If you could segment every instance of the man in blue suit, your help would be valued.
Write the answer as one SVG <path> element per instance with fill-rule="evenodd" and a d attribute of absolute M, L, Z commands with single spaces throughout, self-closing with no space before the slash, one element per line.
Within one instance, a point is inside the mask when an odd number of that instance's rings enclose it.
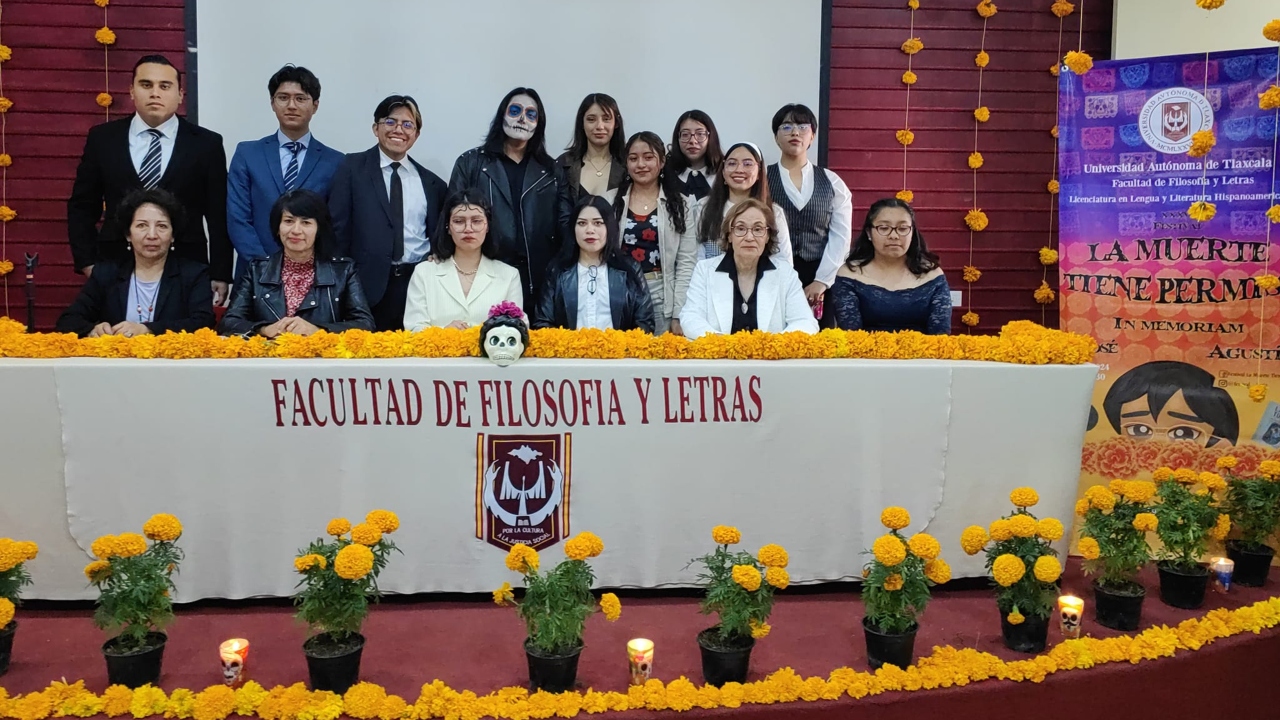
<path fill-rule="evenodd" d="M 310 134 L 310 121 L 318 109 L 321 87 L 318 78 L 306 68 L 287 65 L 270 77 L 268 85 L 272 108 L 279 122 L 278 131 L 259 140 L 239 142 L 230 165 L 227 184 L 227 217 L 230 240 L 238 255 L 236 274 L 237 279 L 249 260 L 267 257 L 281 249 L 276 228 L 270 227 L 269 212 L 276 199 L 287 190 L 304 189 L 315 191 L 327 200 L 333 176 L 345 157 L 342 153 L 319 142 Z"/>

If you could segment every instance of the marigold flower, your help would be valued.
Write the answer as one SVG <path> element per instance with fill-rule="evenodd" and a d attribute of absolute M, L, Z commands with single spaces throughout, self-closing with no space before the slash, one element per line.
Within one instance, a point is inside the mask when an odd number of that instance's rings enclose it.
<path fill-rule="evenodd" d="M 1168 467 L 1158 467 L 1153 473 L 1153 481 L 1157 483 L 1166 482 L 1174 479 L 1174 471 Z"/>
<path fill-rule="evenodd" d="M 906 548 L 900 539 L 895 536 L 887 534 L 878 538 L 873 544 L 872 549 L 875 559 L 887 567 L 893 567 L 902 563 L 906 557 Z"/>
<path fill-rule="evenodd" d="M 1081 498 L 1076 501 L 1075 508 L 1075 514 L 1078 516 L 1084 516 L 1091 507 L 1090 503 L 1087 499 Z"/>
<path fill-rule="evenodd" d="M 1104 512 L 1109 512 L 1113 509 L 1116 499 L 1115 495 L 1108 489 L 1100 485 L 1095 485 L 1086 490 L 1085 497 L 1092 507 Z"/>
<path fill-rule="evenodd" d="M 105 26 L 95 32 L 94 36 L 96 41 L 104 45 L 113 45 L 116 41 L 116 34 L 108 27 Z"/>
<path fill-rule="evenodd" d="M 1263 28 L 1262 33 L 1265 38 L 1274 42 L 1280 42 L 1280 19 L 1275 19 L 1267 23 Z"/>
<path fill-rule="evenodd" d="M 1217 541 L 1225 540 L 1231 529 L 1231 520 L 1229 515 L 1223 514 L 1219 514 L 1216 519 L 1215 525 L 1208 533 L 1209 537 Z"/>
<path fill-rule="evenodd" d="M 1173 473 L 1173 479 L 1180 483 L 1189 485 L 1194 484 L 1199 481 L 1199 476 L 1197 472 L 1189 468 L 1180 468 Z"/>
<path fill-rule="evenodd" d="M 330 521 L 326 528 L 326 533 L 331 536 L 340 537 L 351 531 L 352 527 L 351 523 L 346 518 L 335 518 Z"/>
<path fill-rule="evenodd" d="M 1195 0 L 1198 7 L 1208 10 L 1213 10 L 1221 7 L 1225 4 L 1225 0 Z"/>
<path fill-rule="evenodd" d="M 1039 251 L 1038 255 L 1040 263 L 1045 266 L 1051 266 L 1057 263 L 1059 259 L 1059 255 L 1057 251 L 1047 247 L 1042 247 Z"/>
<path fill-rule="evenodd" d="M 1264 274 L 1254 278 L 1260 290 L 1267 291 L 1273 290 L 1280 287 L 1280 278 L 1272 274 Z"/>
<path fill-rule="evenodd" d="M 760 564 L 766 567 L 786 568 L 789 563 L 789 557 L 787 552 L 782 546 L 775 544 L 767 544 L 762 546 L 757 554 Z"/>
<path fill-rule="evenodd" d="M 4 222 L 6 223 L 11 221 L 17 217 L 17 213 L 13 209 L 6 205 L 0 205 L 0 222 Z"/>
<path fill-rule="evenodd" d="M 965 223 L 971 231 L 979 232 L 985 230 L 989 223 L 987 215 L 980 209 L 974 208 L 967 212 L 964 219 Z"/>
<path fill-rule="evenodd" d="M 976 326 L 979 322 L 979 314 L 973 311 L 969 311 L 961 316 L 962 323 L 970 327 Z"/>
<path fill-rule="evenodd" d="M 375 509 L 366 514 L 365 522 L 378 528 L 382 533 L 387 534 L 395 532 L 400 527 L 400 521 L 397 514 L 389 510 Z"/>
<path fill-rule="evenodd" d="M 1143 481 L 1127 481 L 1120 494 L 1126 499 L 1134 503 L 1141 504 L 1145 504 L 1149 502 L 1154 498 L 1157 489 L 1154 483 Z"/>
<path fill-rule="evenodd" d="M 900 530 L 906 528 L 910 523 L 910 514 L 903 508 L 895 506 L 891 506 L 884 509 L 881 514 L 880 519 L 881 523 L 887 528 L 894 530 Z"/>
<path fill-rule="evenodd" d="M 112 95 L 106 92 L 102 92 L 97 95 L 95 100 L 97 105 L 104 108 L 109 108 L 113 103 L 113 99 Z"/>
<path fill-rule="evenodd" d="M 611 622 L 615 621 L 619 618 L 622 611 L 622 607 L 619 599 L 615 593 L 603 593 L 600 599 L 601 610 L 607 620 Z"/>
<path fill-rule="evenodd" d="M 976 120 L 981 123 L 985 123 L 989 121 L 991 114 L 989 108 L 983 105 L 982 107 L 976 108 L 973 113 Z"/>
<path fill-rule="evenodd" d="M 90 582 L 99 582 L 107 577 L 110 573 L 111 566 L 109 560 L 96 560 L 87 564 L 84 569 L 84 574 Z"/>
<path fill-rule="evenodd" d="M 1267 460 L 1260 463 L 1258 469 L 1259 474 L 1272 480 L 1280 479 L 1280 461 L 1274 460 Z"/>
<path fill-rule="evenodd" d="M 327 561 L 323 556 L 312 553 L 295 558 L 295 570 L 299 573 L 304 573 L 313 568 L 317 568 L 322 570 L 327 567 Z"/>
<path fill-rule="evenodd" d="M 9 599 L 4 597 L 0 597 L 0 629 L 7 627 L 13 619 L 15 614 L 15 604 Z"/>
<path fill-rule="evenodd" d="M 1265 110 L 1270 110 L 1280 108 L 1280 86 L 1272 85 L 1268 90 L 1258 95 L 1259 101 L 1259 108 Z"/>
<path fill-rule="evenodd" d="M 1192 157 L 1202 157 L 1208 155 L 1209 153 L 1216 144 L 1216 136 L 1212 130 L 1207 129 L 1198 131 L 1193 134 L 1191 147 L 1186 153 Z"/>
<path fill-rule="evenodd" d="M 1026 571 L 1025 563 L 1017 556 L 1007 553 L 999 556 L 993 561 L 992 573 L 996 582 L 1003 587 L 1009 587 L 1021 580 Z"/>
<path fill-rule="evenodd" d="M 10 47 L 0 44 L 0 62 L 6 62 L 11 59 L 12 55 L 12 51 Z"/>
<path fill-rule="evenodd" d="M 0 96 L 0 113 L 5 113 L 12 108 L 14 103 L 6 97 Z"/>
<path fill-rule="evenodd" d="M 896 193 L 895 197 L 900 200 L 907 203 L 912 203 L 914 199 L 914 193 L 910 190 L 903 189 Z"/>
<path fill-rule="evenodd" d="M 1066 0 L 1055 0 L 1050 9 L 1053 14 L 1060 18 L 1064 18 L 1070 15 L 1074 10 L 1074 5 Z"/>
<path fill-rule="evenodd" d="M 106 560 L 117 555 L 116 544 L 116 536 L 112 535 L 105 535 L 96 539 L 91 546 L 91 554 L 95 557 L 104 560 Z"/>
<path fill-rule="evenodd" d="M 143 531 L 147 538 L 157 541 L 174 542 L 181 536 L 183 529 L 181 522 L 174 515 L 166 513 L 154 514 L 144 525 Z"/>
<path fill-rule="evenodd" d="M 1157 529 L 1158 523 L 1157 517 L 1152 513 L 1138 513 L 1135 517 L 1132 523 L 1133 527 L 1140 532 L 1153 532 Z"/>
<path fill-rule="evenodd" d="M 97 6 L 105 8 L 109 4 L 109 0 L 94 0 L 94 2 Z"/>
<path fill-rule="evenodd" d="M 115 551 L 117 556 L 123 558 L 134 557 L 145 553 L 147 549 L 146 539 L 140 534 L 127 532 L 121 534 L 116 537 Z"/>
<path fill-rule="evenodd" d="M 780 567 L 767 567 L 764 578 L 766 583 L 777 589 L 785 589 L 789 586 L 790 580 L 789 573 L 784 569 Z"/>
<path fill-rule="evenodd" d="M 1013 538 L 1013 530 L 1012 525 L 1008 519 L 997 519 L 991 523 L 989 530 L 990 538 L 997 542 L 1002 542 Z"/>
<path fill-rule="evenodd" d="M 997 7 L 992 2 L 992 0 L 981 0 L 976 7 L 976 10 L 979 15 L 985 19 L 994 16 L 997 12 Z"/>
<path fill-rule="evenodd" d="M 1014 536 L 1022 538 L 1027 538 L 1035 536 L 1037 527 L 1036 520 L 1029 515 L 1023 514 L 1014 514 L 1009 520 L 1011 530 Z"/>
<path fill-rule="evenodd" d="M 989 65 L 990 58 L 989 54 L 984 50 L 983 51 L 979 51 L 975 57 L 975 65 L 979 68 L 985 68 Z"/>
<path fill-rule="evenodd" d="M 10 167 L 13 163 L 12 157 L 7 153 L 0 153 L 0 167 Z"/>
<path fill-rule="evenodd" d="M 985 547 L 989 539 L 986 529 L 977 525 L 967 527 L 962 533 L 961 538 L 961 546 L 963 551 L 969 556 L 975 555 Z"/>
<path fill-rule="evenodd" d="M 1191 204 L 1186 212 L 1190 218 L 1199 222 L 1206 222 L 1212 219 L 1216 214 L 1216 205 L 1205 201 L 1198 201 Z"/>
<path fill-rule="evenodd" d="M 1084 75 L 1092 68 L 1093 64 L 1092 58 L 1089 54 L 1079 51 L 1069 51 L 1066 55 L 1063 62 L 1072 72 L 1078 75 Z"/>
<path fill-rule="evenodd" d="M 1056 292 L 1048 285 L 1047 281 L 1042 280 L 1041 285 L 1034 291 L 1033 296 L 1037 303 L 1045 305 L 1052 304 L 1056 298 Z"/>
<path fill-rule="evenodd" d="M 1062 567 L 1059 561 L 1054 557 L 1049 555 L 1039 556 L 1035 562 L 1033 568 L 1033 572 L 1036 579 L 1043 583 L 1053 583 L 1057 581 L 1061 575 L 1062 571 Z"/>
<path fill-rule="evenodd" d="M 1056 180 L 1050 180 L 1047 185 L 1047 189 L 1050 194 L 1059 194 L 1060 190 L 1060 181 Z"/>
<path fill-rule="evenodd" d="M 1280 224 L 1280 203 L 1272 206 L 1267 210 L 1266 215 L 1271 223 Z"/>
<path fill-rule="evenodd" d="M 345 546 L 339 550 L 334 562 L 334 572 L 341 578 L 352 581 L 359 580 L 368 575 L 373 570 L 374 558 L 372 550 L 365 545 L 353 543 Z"/>
<path fill-rule="evenodd" d="M 367 546 L 373 546 L 380 542 L 382 538 L 382 532 L 379 528 L 367 523 L 361 523 L 354 526 L 351 530 L 352 541 L 359 544 Z"/>
<path fill-rule="evenodd" d="M 904 146 L 910 146 L 914 141 L 914 133 L 908 129 L 904 129 L 896 131 L 895 136 L 899 143 Z"/>
<path fill-rule="evenodd" d="M 1050 66 L 1049 71 L 1051 75 L 1056 78 L 1060 77 L 1061 67 L 1060 65 L 1055 63 L 1054 65 Z"/>
<path fill-rule="evenodd" d="M 514 601 L 514 594 L 511 586 L 508 582 L 504 582 L 501 586 L 492 592 L 493 600 L 495 604 L 502 606 Z"/>
<path fill-rule="evenodd" d="M 1062 522 L 1054 518 L 1043 518 L 1036 523 L 1036 534 L 1041 538 L 1050 542 L 1055 542 L 1062 538 L 1065 532 Z"/>
<path fill-rule="evenodd" d="M 1012 625 L 1019 625 L 1025 622 L 1025 616 L 1015 609 L 1006 616 L 1007 622 Z"/>
<path fill-rule="evenodd" d="M 1225 455 L 1218 458 L 1215 462 L 1215 466 L 1220 469 L 1232 469 L 1236 467 L 1238 463 L 1238 461 L 1236 457 L 1232 455 Z"/>
<path fill-rule="evenodd" d="M 909 70 L 903 73 L 902 78 L 902 82 L 907 85 L 915 85 L 918 79 L 917 74 Z"/>
<path fill-rule="evenodd" d="M 1206 487 L 1211 492 L 1218 492 L 1226 488 L 1226 483 L 1222 476 L 1213 472 L 1206 471 L 1200 473 L 1198 478 L 1200 483 Z"/>
<path fill-rule="evenodd" d="M 1034 507 L 1039 501 L 1039 497 L 1037 492 L 1031 487 L 1020 487 L 1011 491 L 1009 498 L 1012 504 L 1021 508 Z"/>
<path fill-rule="evenodd" d="M 1078 549 L 1082 557 L 1087 560 L 1096 560 L 1100 555 L 1100 546 L 1096 539 L 1089 537 L 1082 537 L 1078 545 Z"/>
<path fill-rule="evenodd" d="M 968 166 L 972 169 L 978 169 L 982 167 L 984 163 L 984 159 L 980 152 L 975 151 L 968 156 Z"/>
<path fill-rule="evenodd" d="M 737 528 L 730 526 L 719 525 L 714 527 L 712 531 L 713 541 L 719 545 L 730 545 L 739 543 L 741 540 L 741 534 Z"/>
<path fill-rule="evenodd" d="M 1249 386 L 1249 396 L 1252 401 L 1260 403 L 1267 397 L 1267 384 L 1253 384 Z"/>
<path fill-rule="evenodd" d="M 1055 139 L 1059 137 L 1059 127 L 1056 123 L 1050 130 L 1051 136 Z"/>
<path fill-rule="evenodd" d="M 772 627 L 767 623 L 760 623 L 754 619 L 749 621 L 750 632 L 753 639 L 762 639 L 770 633 Z"/>
<path fill-rule="evenodd" d="M 887 576 L 883 584 L 884 590 L 894 592 L 901 590 L 904 585 L 904 578 L 899 574 L 895 573 Z"/>
<path fill-rule="evenodd" d="M 925 561 L 936 559 L 941 552 L 941 547 L 939 541 L 932 536 L 926 533 L 917 533 L 910 537 L 907 544 L 913 554 Z"/>
<path fill-rule="evenodd" d="M 762 581 L 761 575 L 758 569 L 751 565 L 734 565 L 731 571 L 731 576 L 734 582 L 746 590 L 753 592 L 759 589 Z"/>
<path fill-rule="evenodd" d="M 919 9 L 919 0 L 908 0 L 908 8 L 914 11 Z"/>
<path fill-rule="evenodd" d="M 579 536 L 566 541 L 564 549 L 566 556 L 573 560 L 580 561 L 584 561 L 590 556 L 591 546 L 590 541 L 582 538 Z"/>
<path fill-rule="evenodd" d="M 901 48 L 902 52 L 909 55 L 914 55 L 924 48 L 923 42 L 918 37 L 912 37 L 902 43 Z"/>
<path fill-rule="evenodd" d="M 924 563 L 923 572 L 927 580 L 937 585 L 941 585 L 950 581 L 951 577 L 951 569 L 949 565 L 946 561 L 939 557 Z"/>
<path fill-rule="evenodd" d="M 512 571 L 524 574 L 537 570 L 539 566 L 539 559 L 537 551 L 525 544 L 521 543 L 511 546 L 505 562 L 508 569 Z"/>
<path fill-rule="evenodd" d="M 965 282 L 970 283 L 977 282 L 980 278 L 982 274 L 980 270 L 974 266 L 970 265 L 963 266 L 962 278 Z"/>

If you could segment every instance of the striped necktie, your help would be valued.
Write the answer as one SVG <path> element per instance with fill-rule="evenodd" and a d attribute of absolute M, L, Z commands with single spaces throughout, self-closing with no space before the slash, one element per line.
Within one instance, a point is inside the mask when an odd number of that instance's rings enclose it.
<path fill-rule="evenodd" d="M 286 192 L 295 189 L 299 172 L 298 153 L 305 148 L 305 144 L 297 141 L 284 143 L 282 147 L 291 153 L 290 159 L 284 174 L 284 184 Z"/>
<path fill-rule="evenodd" d="M 149 190 L 157 186 L 161 177 L 161 150 L 160 139 L 163 135 L 160 130 L 150 127 L 147 131 L 151 136 L 149 148 L 142 162 L 139 172 L 139 177 L 144 188 Z"/>

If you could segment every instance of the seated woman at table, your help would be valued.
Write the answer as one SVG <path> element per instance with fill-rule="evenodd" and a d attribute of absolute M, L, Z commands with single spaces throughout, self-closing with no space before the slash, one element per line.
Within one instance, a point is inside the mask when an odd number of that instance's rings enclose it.
<path fill-rule="evenodd" d="M 207 266 L 172 254 L 175 227 L 181 226 L 183 209 L 175 197 L 163 189 L 136 190 L 123 200 L 118 210 L 118 226 L 124 229 L 124 237 L 133 255 L 121 261 L 103 261 L 96 264 L 76 299 L 58 319 L 55 327 L 58 332 L 73 332 L 82 337 L 110 335 L 132 336 L 196 330 L 214 326 L 213 300 Z"/>
<path fill-rule="evenodd" d="M 686 338 L 695 339 L 707 333 L 724 334 L 755 330 L 776 333 L 797 331 L 812 334 L 819 331 L 818 323 L 807 301 L 797 273 L 790 264 L 773 260 L 779 242 L 776 218 L 767 204 L 755 199 L 746 199 L 734 205 L 723 222 L 720 245 L 724 255 L 703 260 L 696 265 L 680 319 Z"/>
<path fill-rule="evenodd" d="M 533 322 L 533 328 L 557 327 L 571 329 L 587 328 L 629 330 L 638 328 L 652 335 L 655 327 L 654 311 L 648 285 L 637 264 L 621 251 L 620 228 L 612 208 L 605 198 L 587 195 L 579 200 L 573 212 L 575 244 L 566 243 L 561 253 L 551 264 Z"/>
<path fill-rule="evenodd" d="M 915 220 L 915 215 L 909 204 L 895 198 L 887 198 L 872 204 L 861 231 L 854 241 L 846 263 L 842 266 L 830 291 L 837 327 L 847 330 L 890 331 L 912 330 L 928 334 L 950 334 L 952 307 L 949 287 L 935 254 L 929 251 Z"/>
<path fill-rule="evenodd" d="M 374 322 L 353 260 L 333 255 L 336 239 L 327 205 L 319 195 L 309 190 L 293 190 L 279 197 L 270 211 L 270 227 L 276 228 L 282 249 L 269 257 L 250 261 L 236 283 L 219 329 L 224 334 L 245 335 L 258 334 L 268 339 L 286 333 L 307 336 L 321 330 L 337 333 L 351 329 L 374 330 Z"/>
<path fill-rule="evenodd" d="M 762 157 L 758 148 L 754 143 L 741 142 L 730 146 L 720 170 L 715 177 L 709 195 L 698 203 L 698 259 L 716 257 L 721 254 L 722 223 L 736 203 L 750 198 L 758 200 L 771 209 L 778 238 L 777 249 L 771 252 L 770 257 L 775 262 L 792 263 L 792 247 L 784 212 L 781 207 L 771 201 L 770 192 Z"/>
<path fill-rule="evenodd" d="M 433 235 L 433 250 L 428 262 L 420 263 L 415 269 L 408 288 L 404 320 L 405 329 L 414 332 L 430 327 L 465 329 L 483 324 L 491 307 L 507 300 L 523 307 L 523 292 L 519 272 L 513 267 L 497 259 L 497 240 L 490 233 L 491 209 L 482 193 L 464 188 L 452 194 L 445 200 L 438 227 Z"/>

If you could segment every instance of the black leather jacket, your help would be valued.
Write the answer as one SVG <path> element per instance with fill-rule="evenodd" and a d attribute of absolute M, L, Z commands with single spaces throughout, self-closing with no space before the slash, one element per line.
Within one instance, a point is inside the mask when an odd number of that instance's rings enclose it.
<path fill-rule="evenodd" d="M 336 333 L 351 329 L 374 330 L 374 322 L 362 289 L 354 262 L 348 258 L 317 259 L 315 263 L 315 280 L 295 315 L 326 331 Z M 229 306 L 219 327 L 221 334 L 249 334 L 286 316 L 286 301 L 282 279 L 282 252 L 277 252 L 268 258 L 256 259 L 250 262 L 232 292 Z"/>
<path fill-rule="evenodd" d="M 652 334 L 655 328 L 653 307 L 647 283 L 637 266 L 626 258 L 617 258 L 607 268 L 613 329 L 625 331 L 638 328 Z M 546 328 L 551 327 L 577 329 L 579 288 L 577 262 L 565 268 L 552 267 L 534 315 L 532 328 Z"/>

